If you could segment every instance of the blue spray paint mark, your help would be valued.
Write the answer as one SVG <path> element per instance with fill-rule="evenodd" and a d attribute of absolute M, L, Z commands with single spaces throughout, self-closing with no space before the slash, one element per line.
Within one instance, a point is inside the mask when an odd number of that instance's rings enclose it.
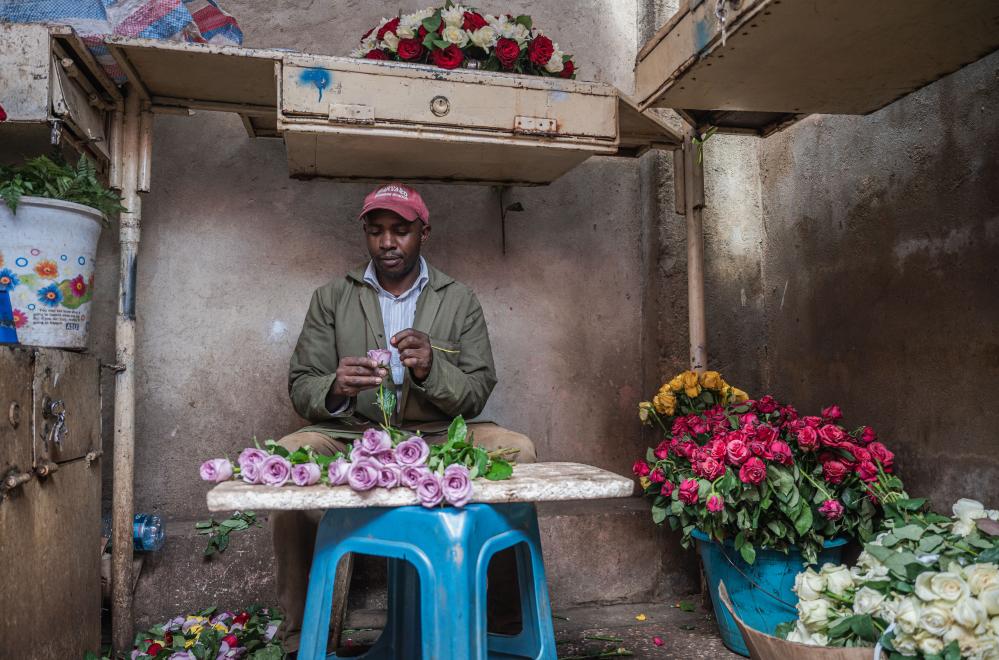
<path fill-rule="evenodd" d="M 550 96 L 551 100 L 555 102 L 560 102 L 565 101 L 569 99 L 569 93 L 564 91 L 551 91 Z"/>
<path fill-rule="evenodd" d="M 695 48 L 697 51 L 701 51 L 707 44 L 711 36 L 711 27 L 707 20 L 701 20 L 696 23 Z"/>
<path fill-rule="evenodd" d="M 319 101 L 322 101 L 323 91 L 329 87 L 332 79 L 331 73 L 328 70 L 317 68 L 304 69 L 300 75 L 300 83 L 305 84 L 311 84 L 315 86 L 319 93 Z"/>

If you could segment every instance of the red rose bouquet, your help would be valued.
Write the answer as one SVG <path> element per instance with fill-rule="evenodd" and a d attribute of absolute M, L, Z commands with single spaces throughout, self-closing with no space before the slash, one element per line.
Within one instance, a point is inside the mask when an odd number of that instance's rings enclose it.
<path fill-rule="evenodd" d="M 449 0 L 444 6 L 384 19 L 362 37 L 360 46 L 351 53 L 353 57 L 380 60 L 390 60 L 430 64 L 446 69 L 462 67 L 564 78 L 575 78 L 576 67 L 570 55 L 563 53 L 557 44 L 533 27 L 531 16 L 494 15 L 481 13 L 476 9 L 456 4 Z"/>
<path fill-rule="evenodd" d="M 792 406 L 781 404 L 769 395 L 750 401 L 744 392 L 727 384 L 717 372 L 684 372 L 662 387 L 652 402 L 640 403 L 640 418 L 661 430 L 665 438 L 632 466 L 647 496 L 653 497 L 652 516 L 657 524 L 668 520 L 671 528 L 682 530 L 682 544 L 688 548 L 695 527 L 718 542 L 730 538 L 748 564 L 754 562 L 757 546 L 786 551 L 792 545 L 798 546 L 807 561 L 814 562 L 825 540 L 843 536 L 869 540 L 882 514 L 882 505 L 905 498 L 901 481 L 893 475 L 894 456 L 870 427 L 862 426 L 848 432 L 840 423 L 842 415 L 838 406 L 825 407 L 820 416 L 800 416 Z"/>

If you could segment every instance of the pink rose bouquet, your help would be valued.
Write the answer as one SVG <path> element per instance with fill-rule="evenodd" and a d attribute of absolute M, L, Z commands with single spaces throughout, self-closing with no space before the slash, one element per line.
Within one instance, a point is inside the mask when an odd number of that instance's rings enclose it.
<path fill-rule="evenodd" d="M 894 455 L 867 425 L 850 430 L 841 425 L 842 413 L 839 406 L 829 406 L 816 416 L 800 416 L 796 410 L 767 395 L 755 400 L 725 382 L 717 372 L 684 372 L 662 387 L 651 402 L 640 404 L 640 419 L 662 432 L 663 439 L 632 467 L 646 495 L 653 499 L 652 516 L 657 525 L 668 521 L 671 528 L 682 531 L 682 544 L 688 548 L 694 528 L 717 540 L 732 539 L 745 561 L 753 563 L 757 546 L 786 551 L 792 544 L 800 548 L 806 560 L 813 563 L 825 540 L 841 536 L 870 539 L 886 507 L 907 497 L 894 471 Z"/>

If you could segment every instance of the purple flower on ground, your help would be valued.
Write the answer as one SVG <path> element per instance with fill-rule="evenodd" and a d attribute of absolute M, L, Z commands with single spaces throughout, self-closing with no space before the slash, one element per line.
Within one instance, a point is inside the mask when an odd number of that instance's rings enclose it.
<path fill-rule="evenodd" d="M 391 351 L 388 349 L 375 349 L 367 351 L 367 357 L 375 361 L 380 366 L 390 367 L 391 363 Z"/>
<path fill-rule="evenodd" d="M 362 450 L 373 456 L 383 451 L 392 449 L 392 442 L 391 437 L 387 432 L 377 429 L 367 429 L 360 440 L 355 441 L 355 446 L 359 443 Z"/>
<path fill-rule="evenodd" d="M 429 469 L 424 465 L 406 465 L 401 468 L 400 473 L 400 484 L 412 489 L 417 488 L 419 482 L 425 474 L 429 474 Z"/>
<path fill-rule="evenodd" d="M 263 484 L 276 487 L 283 486 L 291 476 L 291 463 L 284 457 L 277 455 L 271 455 L 261 464 L 259 481 Z"/>
<path fill-rule="evenodd" d="M 292 479 L 297 486 L 310 486 L 315 484 L 320 480 L 321 474 L 321 467 L 317 464 L 312 462 L 293 466 L 292 471 Z"/>
<path fill-rule="evenodd" d="M 454 464 L 445 468 L 442 483 L 444 495 L 447 501 L 451 504 L 457 507 L 461 507 L 468 503 L 471 498 L 473 489 L 471 481 L 469 477 L 469 471 L 466 466 L 458 464 Z"/>
<path fill-rule="evenodd" d="M 391 489 L 399 485 L 400 481 L 400 471 L 398 467 L 394 465 L 383 465 L 378 472 L 378 478 L 377 485 L 387 489 Z"/>
<path fill-rule="evenodd" d="M 330 485 L 335 486 L 341 485 L 347 483 L 347 475 L 351 464 L 341 456 L 328 465 L 328 477 Z"/>
<path fill-rule="evenodd" d="M 360 461 L 352 463 L 349 468 L 347 475 L 347 481 L 351 488 L 358 491 L 367 491 L 377 485 L 381 465 L 371 459 L 361 459 Z"/>
<path fill-rule="evenodd" d="M 233 469 L 229 460 L 222 458 L 206 460 L 200 467 L 200 475 L 203 480 L 218 483 L 225 481 L 231 478 L 233 474 Z"/>
<path fill-rule="evenodd" d="M 242 478 L 244 482 L 251 484 L 256 484 L 260 483 L 260 463 L 249 462 L 241 467 L 240 477 Z"/>
<path fill-rule="evenodd" d="M 444 498 L 444 491 L 441 476 L 432 472 L 427 472 L 419 481 L 415 490 L 421 505 L 428 508 L 432 508 L 440 504 Z"/>
<path fill-rule="evenodd" d="M 393 449 L 387 449 L 376 454 L 373 458 L 383 465 L 397 465 L 397 458 Z"/>
<path fill-rule="evenodd" d="M 426 442 L 420 436 L 412 436 L 399 444 L 395 449 L 395 456 L 398 464 L 412 466 L 424 464 L 429 456 L 430 450 Z"/>
<path fill-rule="evenodd" d="M 269 641 L 273 638 L 277 631 L 278 625 L 274 623 L 269 623 L 264 634 L 264 640 Z"/>
<path fill-rule="evenodd" d="M 253 463 L 259 466 L 267 457 L 268 453 L 266 451 L 253 447 L 249 448 L 245 448 L 240 454 L 237 460 L 237 462 L 242 470 L 249 463 Z"/>

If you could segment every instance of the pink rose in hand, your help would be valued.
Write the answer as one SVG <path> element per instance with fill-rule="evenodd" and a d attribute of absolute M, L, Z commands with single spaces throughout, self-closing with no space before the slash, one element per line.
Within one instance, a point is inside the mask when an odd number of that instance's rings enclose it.
<path fill-rule="evenodd" d="M 754 456 L 746 461 L 741 467 L 739 473 L 739 477 L 742 482 L 756 485 L 762 482 L 766 476 L 766 466 L 760 458 Z"/>
<path fill-rule="evenodd" d="M 679 491 L 679 499 L 684 503 L 690 505 L 698 502 L 698 498 L 699 484 L 697 480 L 693 479 L 687 479 L 681 483 Z"/>
<path fill-rule="evenodd" d="M 454 506 L 458 507 L 462 507 L 470 501 L 473 490 L 467 467 L 463 465 L 454 464 L 447 467 L 444 472 L 442 483 L 445 499 Z"/>
<path fill-rule="evenodd" d="M 843 516 L 845 510 L 843 505 L 837 500 L 831 499 L 827 499 L 819 506 L 819 512 L 826 518 L 833 521 L 838 520 Z"/>
<path fill-rule="evenodd" d="M 395 458 L 397 463 L 402 466 L 412 466 L 425 464 L 431 450 L 426 442 L 419 436 L 412 436 L 395 447 Z"/>
<path fill-rule="evenodd" d="M 203 463 L 200 468 L 200 475 L 203 480 L 218 483 L 226 481 L 232 477 L 233 473 L 233 469 L 229 460 L 222 458 L 211 459 Z"/>
<path fill-rule="evenodd" d="M 270 455 L 260 466 L 260 475 L 259 479 L 260 483 L 271 486 L 278 487 L 283 486 L 291 476 L 292 467 L 290 462 L 284 457 L 277 455 Z"/>
<path fill-rule="evenodd" d="M 390 367 L 391 363 L 391 351 L 388 349 L 375 349 L 367 351 L 367 357 L 375 361 L 379 366 L 386 367 Z"/>
<path fill-rule="evenodd" d="M 378 484 L 379 471 L 382 466 L 376 461 L 365 458 L 352 463 L 348 469 L 347 478 L 347 482 L 351 488 L 357 491 L 366 491 L 371 489 Z"/>
<path fill-rule="evenodd" d="M 720 513 L 724 508 L 724 500 L 719 494 L 714 494 L 709 496 L 706 502 L 706 507 L 709 512 L 714 513 Z"/>
<path fill-rule="evenodd" d="M 427 508 L 432 508 L 438 506 L 444 499 L 444 490 L 442 480 L 438 474 L 428 471 L 419 481 L 415 490 L 417 496 L 421 505 Z"/>
<path fill-rule="evenodd" d="M 305 463 L 296 465 L 292 467 L 292 479 L 297 486 L 310 486 L 319 482 L 321 475 L 321 469 L 319 465 L 315 463 Z"/>
<path fill-rule="evenodd" d="M 347 483 L 349 469 L 351 464 L 341 456 L 329 464 L 327 474 L 330 485 L 337 486 Z"/>
<path fill-rule="evenodd" d="M 425 465 L 421 464 L 419 465 L 406 465 L 401 468 L 400 473 L 400 483 L 405 486 L 412 489 L 416 489 L 421 479 L 426 475 L 430 473 L 429 469 Z"/>

